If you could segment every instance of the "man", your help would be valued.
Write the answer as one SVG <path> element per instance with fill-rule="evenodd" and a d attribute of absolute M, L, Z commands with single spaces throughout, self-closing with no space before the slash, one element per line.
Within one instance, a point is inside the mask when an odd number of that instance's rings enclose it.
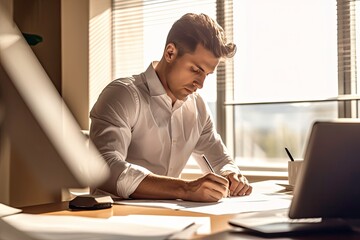
<path fill-rule="evenodd" d="M 214 20 L 203 14 L 186 14 L 172 25 L 168 35 L 163 55 L 159 62 L 153 62 L 144 73 L 127 78 L 115 80 L 104 89 L 90 113 L 91 120 L 90 137 L 110 167 L 111 171 L 111 176 L 99 189 L 123 198 L 168 199 L 211 202 L 217 201 L 229 194 L 234 196 L 251 194 L 252 189 L 247 180 L 240 172 L 234 161 L 230 157 L 225 146 L 216 131 L 209 111 L 203 99 L 195 90 L 203 87 L 204 81 L 208 74 L 212 74 L 223 57 L 231 57 L 235 54 L 236 48 L 235 44 L 226 42 L 224 31 Z M 195 180 L 184 180 L 179 177 L 191 154 L 202 164 L 201 154 L 206 155 L 215 172 L 207 174 Z"/>

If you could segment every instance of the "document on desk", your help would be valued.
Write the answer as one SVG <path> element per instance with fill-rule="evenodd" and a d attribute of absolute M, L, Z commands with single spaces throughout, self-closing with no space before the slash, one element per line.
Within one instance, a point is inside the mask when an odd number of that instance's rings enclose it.
<path fill-rule="evenodd" d="M 135 215 L 119 216 L 113 217 L 108 221 L 115 222 L 122 222 L 138 224 L 140 222 L 148 226 L 152 226 L 156 227 L 160 226 L 165 227 L 170 229 L 172 228 L 180 233 L 176 233 L 177 239 L 188 239 L 185 237 L 180 237 L 183 231 L 178 231 L 185 228 L 190 224 L 194 223 L 195 231 L 196 233 L 202 235 L 211 233 L 211 226 L 210 217 L 201 217 L 179 216 L 152 215 L 141 215 L 133 214 Z"/>
<path fill-rule="evenodd" d="M 153 207 L 168 208 L 176 210 L 188 211 L 215 215 L 230 214 L 249 212 L 265 211 L 279 209 L 284 209 L 289 208 L 291 201 L 291 196 L 287 195 L 273 195 L 255 194 L 247 196 L 224 198 L 218 202 L 209 203 L 199 202 L 195 202 L 176 200 L 129 200 L 115 201 L 114 204 L 119 204 L 140 206 Z"/>
<path fill-rule="evenodd" d="M 125 216 L 114 216 L 107 219 L 74 216 L 54 215 L 48 215 L 26 214 L 21 213 L 2 218 L 3 220 L 20 230 L 39 240 L 45 240 L 94 239 L 103 239 L 107 240 L 118 239 L 130 239 L 174 239 L 171 237 L 192 226 L 197 222 L 194 218 L 178 217 L 174 219 L 170 216 L 163 216 L 160 223 L 159 218 L 148 216 L 146 217 L 133 215 Z"/>

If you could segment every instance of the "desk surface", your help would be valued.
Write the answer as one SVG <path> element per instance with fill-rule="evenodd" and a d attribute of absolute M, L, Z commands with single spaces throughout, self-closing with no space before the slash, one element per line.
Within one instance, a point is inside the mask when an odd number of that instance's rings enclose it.
<path fill-rule="evenodd" d="M 181 216 L 206 217 L 210 217 L 211 225 L 211 235 L 204 236 L 198 235 L 194 236 L 194 239 L 224 239 L 222 240 L 231 239 L 262 239 L 262 238 L 244 233 L 242 230 L 235 231 L 228 223 L 228 220 L 233 218 L 238 214 L 216 215 L 212 215 L 200 213 L 190 212 L 168 209 L 145 207 L 122 205 L 115 205 L 111 208 L 99 210 L 73 211 L 68 208 L 68 202 L 64 202 L 60 203 L 48 204 L 23 208 L 23 212 L 27 213 L 36 214 L 63 215 L 82 216 L 87 217 L 104 218 L 108 218 L 112 216 L 123 216 L 131 214 L 154 215 Z M 316 234 L 316 238 L 314 235 L 309 235 L 300 237 L 288 238 L 279 238 L 282 239 L 331 239 L 335 240 L 344 239 L 351 240 L 360 239 L 360 234 L 336 234 L 333 233 L 329 234 Z M 267 181 L 265 182 L 257 183 L 253 184 L 254 190 L 264 193 L 273 193 L 279 191 L 284 191 L 284 188 L 275 184 L 276 181 Z"/>

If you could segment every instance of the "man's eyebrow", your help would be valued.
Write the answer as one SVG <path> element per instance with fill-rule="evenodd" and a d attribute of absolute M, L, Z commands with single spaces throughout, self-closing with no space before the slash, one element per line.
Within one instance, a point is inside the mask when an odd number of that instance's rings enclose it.
<path fill-rule="evenodd" d="M 205 71 L 202 67 L 196 64 L 195 65 L 196 67 L 200 69 L 203 73 L 207 75 L 210 74 L 214 73 L 214 71 L 207 73 Z"/>
<path fill-rule="evenodd" d="M 204 74 L 205 72 L 205 71 L 202 67 L 195 63 L 195 66 L 200 69 Z"/>

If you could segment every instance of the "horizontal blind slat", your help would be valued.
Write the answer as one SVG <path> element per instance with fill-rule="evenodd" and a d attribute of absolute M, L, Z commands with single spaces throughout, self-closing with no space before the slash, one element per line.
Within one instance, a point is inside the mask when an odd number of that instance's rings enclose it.
<path fill-rule="evenodd" d="M 164 46 L 159 43 L 164 43 L 171 25 L 180 17 L 187 12 L 193 12 L 198 13 L 203 12 L 215 18 L 216 14 L 216 0 L 200 0 L 198 1 L 188 0 L 113 0 L 112 7 L 113 55 L 113 74 L 114 78 L 135 74 L 145 70 L 145 67 L 149 64 L 151 60 L 160 60 L 158 59 L 148 59 L 153 55 L 154 57 L 157 50 L 157 57 L 161 56 Z"/>

